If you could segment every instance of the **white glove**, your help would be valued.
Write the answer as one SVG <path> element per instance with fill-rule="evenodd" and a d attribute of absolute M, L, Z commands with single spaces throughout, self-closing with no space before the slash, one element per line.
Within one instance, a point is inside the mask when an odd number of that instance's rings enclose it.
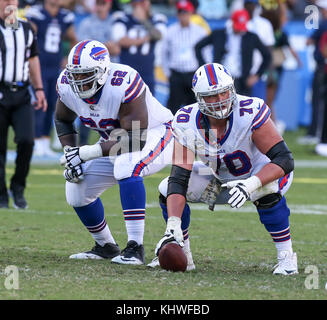
<path fill-rule="evenodd" d="M 164 235 L 162 239 L 160 240 L 156 246 L 155 253 L 158 256 L 160 249 L 166 244 L 170 242 L 177 242 L 182 248 L 184 245 L 184 240 L 183 233 L 181 229 L 181 219 L 175 216 L 173 216 L 168 218 L 167 223 L 167 227 Z"/>
<path fill-rule="evenodd" d="M 240 208 L 246 201 L 250 196 L 250 194 L 262 186 L 261 180 L 256 176 L 255 175 L 247 179 L 230 181 L 224 184 L 220 187 L 227 187 L 228 189 L 232 189 L 228 192 L 231 196 L 227 203 L 233 208 Z"/>
<path fill-rule="evenodd" d="M 60 160 L 60 164 L 66 166 L 66 168 L 72 168 L 86 161 L 88 161 L 97 158 L 102 157 L 103 155 L 102 149 L 100 144 L 96 144 L 92 145 L 87 145 L 80 147 L 75 147 L 65 146 L 64 149 L 64 154 L 61 158 Z"/>
<path fill-rule="evenodd" d="M 84 179 L 83 172 L 81 165 L 79 165 L 72 168 L 67 168 L 65 169 L 63 174 L 65 178 L 68 182 L 74 183 L 78 183 Z"/>
<path fill-rule="evenodd" d="M 64 149 L 64 155 L 61 157 L 60 162 L 61 165 L 65 165 L 65 167 L 71 169 L 75 167 L 76 166 L 78 166 L 83 162 L 80 157 L 79 152 L 80 147 L 75 147 L 65 146 Z"/>

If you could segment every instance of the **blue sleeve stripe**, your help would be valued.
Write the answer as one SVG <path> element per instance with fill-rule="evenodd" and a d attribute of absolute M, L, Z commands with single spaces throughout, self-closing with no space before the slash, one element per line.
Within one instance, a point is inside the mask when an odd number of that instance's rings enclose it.
<path fill-rule="evenodd" d="M 137 74 L 134 80 L 128 89 L 127 89 L 125 93 L 125 97 L 127 97 L 134 89 L 140 77 L 140 76 L 141 75 Z"/>
<path fill-rule="evenodd" d="M 124 101 L 124 103 L 128 103 L 134 100 L 138 95 L 143 86 L 144 83 L 143 80 L 141 80 L 138 86 L 133 95 Z"/>
<path fill-rule="evenodd" d="M 251 130 L 253 131 L 258 129 L 259 128 L 266 122 L 269 117 L 270 117 L 271 113 L 270 109 L 268 107 L 268 109 L 265 115 L 261 121 L 260 122 L 253 126 Z"/>
<path fill-rule="evenodd" d="M 261 106 L 260 110 L 253 120 L 252 123 L 253 124 L 257 121 L 258 121 L 260 117 L 261 117 L 267 106 L 265 103 Z"/>

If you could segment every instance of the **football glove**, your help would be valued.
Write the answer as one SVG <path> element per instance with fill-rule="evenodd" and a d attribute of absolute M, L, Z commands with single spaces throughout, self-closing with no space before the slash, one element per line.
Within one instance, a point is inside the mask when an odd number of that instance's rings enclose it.
<path fill-rule="evenodd" d="M 95 144 L 93 145 L 87 145 L 79 147 L 75 147 L 65 146 L 64 149 L 64 154 L 61 158 L 60 161 L 61 165 L 65 165 L 67 169 L 68 168 L 72 168 L 85 162 L 91 160 L 98 158 L 103 156 L 103 153 L 102 148 L 100 144 Z"/>
<path fill-rule="evenodd" d="M 78 183 L 84 179 L 83 172 L 81 165 L 79 165 L 72 168 L 73 169 L 67 168 L 65 169 L 63 174 L 66 180 L 67 181 L 73 183 Z"/>
<path fill-rule="evenodd" d="M 65 146 L 64 149 L 64 155 L 61 157 L 60 162 L 61 165 L 66 165 L 64 166 L 68 169 L 72 169 L 77 166 L 84 162 L 80 157 L 79 147 L 75 147 Z"/>
<path fill-rule="evenodd" d="M 164 235 L 162 239 L 160 240 L 156 246 L 155 253 L 158 256 L 160 249 L 166 244 L 170 242 L 177 242 L 182 248 L 184 245 L 184 241 L 183 233 L 181 229 L 181 219 L 175 216 L 173 216 L 168 218 L 167 223 L 167 227 Z"/>
<path fill-rule="evenodd" d="M 220 187 L 226 187 L 231 190 L 228 192 L 231 196 L 227 203 L 233 208 L 239 208 L 244 205 L 246 201 L 250 196 L 250 194 L 262 186 L 260 179 L 256 176 L 255 175 L 247 179 L 230 181 L 224 184 Z"/>

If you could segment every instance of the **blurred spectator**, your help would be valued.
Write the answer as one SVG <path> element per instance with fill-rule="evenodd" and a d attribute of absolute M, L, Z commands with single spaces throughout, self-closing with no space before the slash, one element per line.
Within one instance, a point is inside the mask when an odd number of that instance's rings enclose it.
<path fill-rule="evenodd" d="M 225 17 L 228 15 L 228 11 L 227 7 L 226 0 L 199 0 L 199 4 L 198 13 L 200 14 L 207 19 L 220 19 Z"/>
<path fill-rule="evenodd" d="M 162 59 L 163 69 L 168 79 L 169 77 L 169 87 L 170 91 L 167 106 L 175 114 L 178 109 L 183 105 L 187 105 L 196 102 L 193 91 L 191 89 L 193 75 L 199 65 L 195 55 L 195 48 L 196 43 L 207 35 L 206 30 L 198 25 L 191 23 L 191 17 L 194 12 L 194 7 L 190 1 L 183 0 L 185 1 L 178 1 L 176 5 L 178 21 L 169 26 L 166 37 L 163 39 L 162 48 Z"/>
<path fill-rule="evenodd" d="M 110 14 L 112 6 L 113 0 L 95 0 L 95 4 L 94 13 L 88 16 L 81 21 L 78 27 L 77 31 L 78 41 L 86 39 L 90 39 L 97 40 L 105 44 L 108 49 L 110 54 L 110 58 L 112 62 L 119 62 L 120 46 L 116 44 L 113 40 L 112 28 L 113 24 L 113 18 L 111 14 Z M 87 144 L 89 139 L 90 129 L 82 124 L 80 124 L 79 136 L 80 138 L 79 144 L 82 146 Z"/>
<path fill-rule="evenodd" d="M 85 11 L 85 12 L 90 13 L 94 13 L 96 4 L 96 0 L 78 0 L 77 3 L 81 5 Z"/>
<path fill-rule="evenodd" d="M 269 20 L 260 16 L 259 13 L 261 9 L 260 5 L 258 0 L 244 0 L 244 8 L 248 11 L 250 18 L 247 27 L 249 31 L 257 34 L 263 44 L 271 50 L 275 43 L 273 28 Z M 261 98 L 265 100 L 266 98 L 267 76 L 268 75 L 264 74 L 253 83 L 252 90 L 252 96 Z M 262 56 L 256 51 L 254 54 L 254 60 L 251 72 L 251 74 L 256 74 L 262 60 Z"/>
<path fill-rule="evenodd" d="M 300 20 L 302 21 L 307 17 L 307 13 L 305 13 L 305 7 L 310 5 L 315 4 L 315 0 L 286 0 L 285 3 L 287 7 L 287 19 L 290 20 Z"/>
<path fill-rule="evenodd" d="M 40 50 L 39 56 L 40 60 L 44 90 L 48 103 L 48 108 L 45 114 L 40 110 L 35 110 L 35 142 L 33 155 L 38 156 L 58 156 L 55 152 L 50 149 L 50 142 L 51 130 L 53 126 L 53 116 L 57 97 L 56 92 L 56 82 L 60 72 L 61 61 L 63 58 L 61 43 L 64 35 L 69 39 L 72 47 L 77 41 L 74 29 L 74 13 L 60 7 L 60 0 L 45 0 L 43 5 L 38 5 L 30 7 L 26 12 L 26 18 L 30 20 L 36 31 L 39 50 Z"/>
<path fill-rule="evenodd" d="M 121 48 L 120 63 L 129 65 L 138 71 L 144 81 L 149 87 L 151 92 L 154 93 L 155 87 L 154 65 L 155 61 L 155 46 L 165 33 L 166 29 L 167 18 L 161 14 L 151 14 L 151 2 L 148 0 L 131 0 L 132 10 L 132 14 L 128 14 L 123 12 L 117 12 L 115 15 L 115 21 L 113 27 L 113 33 L 114 41 L 118 43 Z"/>
<path fill-rule="evenodd" d="M 203 14 L 199 13 L 198 9 L 199 7 L 199 0 L 188 0 L 193 4 L 194 8 L 194 12 L 191 17 L 191 22 L 197 24 L 202 27 L 206 30 L 207 34 L 209 34 L 211 33 L 211 29 L 209 25 L 205 19 L 204 20 Z"/>
<path fill-rule="evenodd" d="M 196 45 L 195 50 L 199 65 L 203 65 L 205 63 L 201 51 L 207 45 L 212 44 L 214 48 L 214 62 L 220 63 L 227 67 L 234 79 L 236 90 L 239 94 L 246 95 L 250 95 L 252 86 L 269 67 L 271 59 L 270 53 L 266 46 L 264 46 L 257 35 L 247 30 L 247 24 L 249 20 L 249 15 L 247 11 L 243 9 L 234 12 L 231 17 L 231 20 L 227 23 L 225 28 L 215 30 L 208 36 L 204 38 Z M 258 70 L 256 74 L 249 74 L 252 67 L 253 56 L 255 49 L 259 51 L 263 58 Z"/>
<path fill-rule="evenodd" d="M 85 39 L 90 39 L 97 40 L 105 44 L 109 51 L 111 60 L 114 62 L 118 62 L 118 56 L 120 53 L 120 47 L 113 40 L 112 28 L 113 22 L 113 18 L 111 14 L 110 15 L 113 0 L 96 0 L 95 3 L 94 13 L 92 15 L 88 16 L 81 21 L 77 29 L 77 35 L 78 41 Z"/>
<path fill-rule="evenodd" d="M 311 36 L 307 39 L 307 45 L 315 45 L 314 56 L 316 64 L 312 82 L 312 98 L 311 103 L 312 107 L 311 112 L 311 122 L 307 130 L 307 135 L 301 137 L 296 141 L 300 144 L 315 144 L 319 142 L 321 136 L 322 128 L 322 116 L 324 108 L 324 93 L 323 89 L 325 72 L 324 73 L 325 59 L 321 52 L 320 47 L 320 43 L 322 36 L 327 29 L 327 0 L 319 0 L 315 2 L 319 9 L 322 19 L 319 20 L 319 28 L 315 30 Z"/>
<path fill-rule="evenodd" d="M 297 60 L 298 66 L 302 65 L 298 55 L 293 49 L 290 45 L 287 34 L 282 30 L 282 18 L 281 9 L 280 7 L 276 9 L 267 10 L 263 10 L 262 16 L 268 19 L 271 23 L 273 27 L 275 39 L 275 44 L 272 50 L 272 62 L 271 66 L 268 71 L 267 88 L 267 93 L 266 102 L 271 110 L 271 118 L 274 122 L 279 133 L 282 135 L 285 129 L 286 124 L 281 121 L 277 119 L 274 109 L 274 102 L 278 88 L 283 70 L 283 64 L 286 58 L 285 50 L 289 50 L 296 60 Z"/>
<path fill-rule="evenodd" d="M 75 12 L 76 8 L 80 2 L 82 3 L 87 0 L 60 0 L 60 5 L 61 7 L 70 11 Z"/>
<path fill-rule="evenodd" d="M 96 9 L 96 0 L 71 0 L 75 2 L 76 6 L 79 6 L 78 11 L 83 14 L 88 13 L 95 13 Z M 112 0 L 111 12 L 121 10 L 121 3 L 123 3 L 123 1 L 119 0 Z M 126 1 L 124 2 L 130 2 L 128 1 L 130 0 Z M 67 0 L 63 0 L 61 1 L 65 1 Z"/>
<path fill-rule="evenodd" d="M 34 5 L 39 4 L 43 1 L 40 0 L 19 0 L 19 8 L 25 8 L 26 6 L 30 6 Z"/>

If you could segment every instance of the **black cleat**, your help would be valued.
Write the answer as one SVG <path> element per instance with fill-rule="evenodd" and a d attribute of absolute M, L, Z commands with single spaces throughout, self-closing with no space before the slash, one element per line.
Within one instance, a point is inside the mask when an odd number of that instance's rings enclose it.
<path fill-rule="evenodd" d="M 69 257 L 71 259 L 110 259 L 115 257 L 121 253 L 119 246 L 116 244 L 110 243 L 106 243 L 103 247 L 101 246 L 96 242 L 95 241 L 95 245 L 90 251 L 74 254 Z"/>
<path fill-rule="evenodd" d="M 138 245 L 136 241 L 132 240 L 129 240 L 127 244 L 126 248 L 122 250 L 121 255 L 116 256 L 116 257 L 111 260 L 114 263 L 120 264 L 141 265 L 145 263 L 145 256 L 144 249 L 143 245 Z"/>
<path fill-rule="evenodd" d="M 22 186 L 14 186 L 16 187 L 12 187 L 9 191 L 9 195 L 13 200 L 13 205 L 15 209 L 25 209 L 29 206 L 28 205 L 25 198 L 24 197 L 24 187 Z"/>

